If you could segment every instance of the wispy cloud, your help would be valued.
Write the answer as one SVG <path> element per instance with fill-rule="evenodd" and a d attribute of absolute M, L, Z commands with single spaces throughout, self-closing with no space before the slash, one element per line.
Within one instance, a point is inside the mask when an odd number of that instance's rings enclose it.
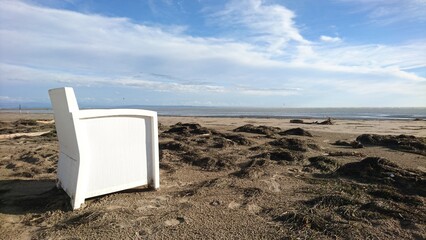
<path fill-rule="evenodd" d="M 271 4 L 269 5 L 265 4 L 260 0 L 253 0 L 243 1 L 233 0 L 228 3 L 223 10 L 214 13 L 210 16 L 220 24 L 226 28 L 230 28 L 234 35 L 236 33 L 240 34 L 239 39 L 246 39 L 253 44 L 262 46 L 262 50 L 266 50 L 270 53 L 277 54 L 283 54 L 288 46 L 289 43 L 294 42 L 298 44 L 310 44 L 300 33 L 293 20 L 295 16 L 294 12 L 280 5 Z"/>
<path fill-rule="evenodd" d="M 398 22 L 415 21 L 426 22 L 426 1 L 422 0 L 357 0 L 340 0 L 340 1 L 353 4 L 355 6 L 354 11 L 361 12 L 366 12 L 371 20 L 376 23 L 385 25 L 394 23 Z"/>
<path fill-rule="evenodd" d="M 243 87 L 241 86 L 236 88 L 236 91 L 240 93 L 245 94 L 259 96 L 284 96 L 297 95 L 303 89 L 297 88 L 255 88 Z"/>

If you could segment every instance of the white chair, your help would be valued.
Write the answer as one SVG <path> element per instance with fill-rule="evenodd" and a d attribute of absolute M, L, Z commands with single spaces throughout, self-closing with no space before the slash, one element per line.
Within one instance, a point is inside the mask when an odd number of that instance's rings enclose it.
<path fill-rule="evenodd" d="M 59 142 L 60 153 L 57 171 L 58 177 L 58 187 L 62 188 L 71 198 L 71 204 L 74 210 L 80 208 L 85 199 L 126 189 L 147 185 L 155 189 L 159 189 L 159 162 L 157 113 L 153 111 L 130 109 L 79 110 L 73 89 L 68 87 L 49 90 Z"/>

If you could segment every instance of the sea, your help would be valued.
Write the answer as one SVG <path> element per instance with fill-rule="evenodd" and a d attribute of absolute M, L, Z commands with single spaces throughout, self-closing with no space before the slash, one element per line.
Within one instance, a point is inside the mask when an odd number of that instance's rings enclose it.
<path fill-rule="evenodd" d="M 426 108 L 421 107 L 419 108 L 271 108 L 249 107 L 210 107 L 188 106 L 125 106 L 127 107 L 120 106 L 119 108 L 129 108 L 143 109 L 157 111 L 159 116 L 188 116 L 211 117 L 242 117 L 265 118 L 288 118 L 292 119 L 303 118 L 322 119 L 326 118 L 339 119 L 345 119 L 386 120 L 403 120 L 426 119 Z M 1 109 L 0 112 L 27 113 L 52 113 L 52 109 L 25 109 L 21 110 L 13 109 Z"/>

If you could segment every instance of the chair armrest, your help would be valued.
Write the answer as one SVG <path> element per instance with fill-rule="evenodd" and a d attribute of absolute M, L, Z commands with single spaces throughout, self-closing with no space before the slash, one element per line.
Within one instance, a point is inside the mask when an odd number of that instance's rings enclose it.
<path fill-rule="evenodd" d="M 95 109 L 93 110 L 81 110 L 77 112 L 73 113 L 73 116 L 75 113 L 80 120 L 98 118 L 113 117 L 123 116 L 134 117 L 157 117 L 157 112 L 153 111 L 137 109 Z"/>

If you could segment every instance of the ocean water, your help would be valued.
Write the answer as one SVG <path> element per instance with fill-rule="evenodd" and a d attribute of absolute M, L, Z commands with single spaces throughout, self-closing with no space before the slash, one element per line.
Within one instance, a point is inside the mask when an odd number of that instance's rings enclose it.
<path fill-rule="evenodd" d="M 262 108 L 240 107 L 168 107 L 162 106 L 160 107 L 146 107 L 145 109 L 157 111 L 159 115 L 182 116 L 199 116 L 222 117 L 259 117 L 266 118 L 270 117 L 275 118 L 325 118 L 330 117 L 336 119 L 388 119 L 401 120 L 406 119 L 408 120 L 417 118 L 426 119 L 426 108 Z"/>
<path fill-rule="evenodd" d="M 371 119 L 408 120 L 412 120 L 417 118 L 426 119 L 426 108 L 265 108 L 243 107 L 207 107 L 185 106 L 128 106 L 124 108 L 136 108 L 157 111 L 160 116 L 195 116 L 218 117 L 247 117 L 270 118 L 319 118 L 321 119 L 329 117 L 336 119 Z M 52 110 L 46 109 L 26 109 L 21 111 L 23 114 L 28 113 L 52 113 Z M 19 110 L 8 110 L 2 109 L 0 112 L 19 112 Z"/>

